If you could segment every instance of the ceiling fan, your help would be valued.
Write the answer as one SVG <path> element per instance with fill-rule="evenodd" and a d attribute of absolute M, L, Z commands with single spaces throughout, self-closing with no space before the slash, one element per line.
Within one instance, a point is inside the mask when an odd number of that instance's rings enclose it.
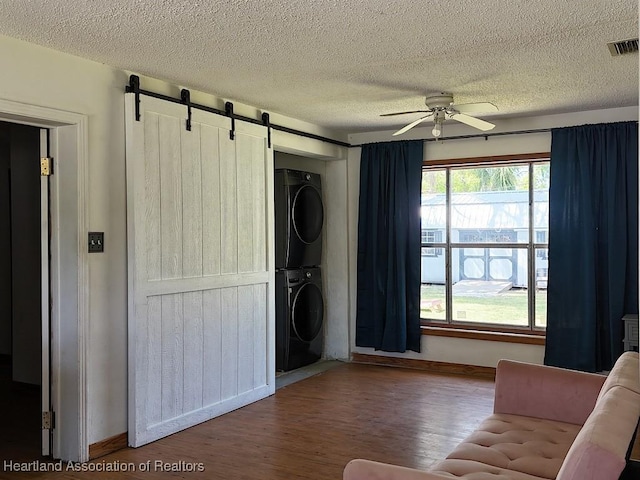
<path fill-rule="evenodd" d="M 433 115 L 434 126 L 432 133 L 435 137 L 441 136 L 443 122 L 447 119 L 452 119 L 468 125 L 483 131 L 487 131 L 492 129 L 496 126 L 491 123 L 466 114 L 469 113 L 480 113 L 496 111 L 498 110 L 494 104 L 487 102 L 474 103 L 455 105 L 453 101 L 453 95 L 448 93 L 441 93 L 432 95 L 426 97 L 425 102 L 427 109 L 386 114 L 380 116 L 391 116 L 415 113 L 426 113 L 426 115 L 410 123 L 393 134 L 395 136 L 402 134 L 413 128 Z"/>

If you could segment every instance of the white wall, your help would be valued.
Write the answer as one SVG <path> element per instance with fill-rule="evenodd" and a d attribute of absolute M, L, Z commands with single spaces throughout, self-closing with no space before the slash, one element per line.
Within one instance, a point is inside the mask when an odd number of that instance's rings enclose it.
<path fill-rule="evenodd" d="M 331 359 L 349 359 L 349 337 L 348 320 L 349 316 L 348 291 L 347 232 L 346 185 L 346 160 L 338 160 L 313 158 L 279 152 L 274 155 L 274 168 L 288 168 L 320 174 L 322 181 L 322 193 L 325 215 L 323 230 L 323 254 L 321 263 L 325 312 L 325 334 L 324 357 Z"/>
<path fill-rule="evenodd" d="M 87 353 L 88 358 L 87 373 L 88 444 L 94 443 L 127 430 L 127 303 L 125 169 L 124 89 L 130 73 L 0 35 L 0 64 L 5 66 L 0 77 L 0 98 L 22 103 L 88 115 L 88 191 L 87 206 L 89 231 L 105 231 L 105 253 L 89 255 L 89 307 Z M 282 151 L 342 159 L 346 159 L 346 149 L 314 140 L 274 131 L 272 135 L 273 145 Z M 270 121 L 292 128 L 344 140 L 326 129 L 273 113 Z M 160 81 L 142 77 L 142 88 L 179 97 L 179 88 Z M 193 101 L 222 109 L 225 100 L 193 91 L 191 97 Z M 235 113 L 259 118 L 260 112 L 257 108 L 235 103 Z"/>
<path fill-rule="evenodd" d="M 11 241 L 10 218 L 9 160 L 10 158 L 8 138 L 5 138 L 6 133 L 2 127 L 0 127 L 0 355 L 10 355 L 12 350 L 11 339 Z"/>
<path fill-rule="evenodd" d="M 90 231 L 105 231 L 105 253 L 89 256 L 89 294 L 90 316 L 88 320 L 88 363 L 87 368 L 88 442 L 92 443 L 126 431 L 126 355 L 126 267 L 124 145 L 124 113 L 123 88 L 127 81 L 127 74 L 102 65 L 5 37 L 0 37 L 0 64 L 12 66 L 5 69 L 0 80 L 0 97 L 18 102 L 89 115 L 89 180 L 87 205 Z"/>
<path fill-rule="evenodd" d="M 483 366 L 495 367 L 500 357 L 542 364 L 544 356 L 543 346 L 422 335 L 421 353 L 391 354 L 355 346 L 356 293 L 358 192 L 361 148 L 353 148 L 349 150 L 348 165 L 349 251 L 349 293 L 351 305 L 350 326 L 352 352 L 397 356 L 409 358 Z M 546 132 L 531 134 L 470 139 L 431 141 L 425 143 L 425 160 L 446 159 L 527 153 L 550 152 L 551 134 Z M 496 128 L 490 133 L 550 128 L 586 124 L 633 120 L 638 120 L 638 107 L 624 108 L 515 119 L 496 120 Z M 353 145 L 398 140 L 391 131 L 369 132 L 349 135 L 349 142 Z M 478 133 L 465 125 L 446 122 L 443 131 L 444 137 Z M 422 128 L 415 128 L 403 136 L 401 140 L 427 139 L 432 140 L 429 125 Z"/>

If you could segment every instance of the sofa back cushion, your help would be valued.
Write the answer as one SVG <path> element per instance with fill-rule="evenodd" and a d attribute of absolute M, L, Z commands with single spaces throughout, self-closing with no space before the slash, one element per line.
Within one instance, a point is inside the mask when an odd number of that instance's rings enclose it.
<path fill-rule="evenodd" d="M 640 358 L 638 352 L 626 352 L 619 357 L 611 371 L 607 377 L 599 394 L 597 402 L 614 386 L 622 386 L 640 394 Z"/>
<path fill-rule="evenodd" d="M 640 394 L 624 387 L 615 385 L 608 389 L 599 400 L 572 445 L 557 476 L 557 480 L 617 480 L 625 467 L 626 461 L 626 454 L 636 428 L 640 414 Z"/>
<path fill-rule="evenodd" d="M 582 425 L 594 409 L 597 398 L 605 380 L 605 376 L 542 365 L 537 365 L 500 359 L 497 366 L 495 385 L 494 413 L 518 415 Z"/>

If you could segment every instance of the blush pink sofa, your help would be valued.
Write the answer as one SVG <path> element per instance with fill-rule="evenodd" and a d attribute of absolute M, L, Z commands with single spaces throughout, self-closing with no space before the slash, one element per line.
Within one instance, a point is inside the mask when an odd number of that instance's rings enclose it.
<path fill-rule="evenodd" d="M 494 414 L 489 417 L 446 458 L 427 471 L 418 470 L 360 459 L 352 460 L 344 469 L 343 480 L 448 480 L 455 479 L 478 480 L 618 480 L 626 465 L 626 456 L 640 417 L 640 378 L 638 353 L 628 352 L 621 356 L 608 376 L 503 360 L 497 366 L 495 388 Z"/>

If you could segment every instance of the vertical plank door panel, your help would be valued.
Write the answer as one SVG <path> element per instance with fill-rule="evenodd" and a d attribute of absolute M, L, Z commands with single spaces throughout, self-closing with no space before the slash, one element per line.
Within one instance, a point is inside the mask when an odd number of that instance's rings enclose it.
<path fill-rule="evenodd" d="M 203 293 L 199 291 L 183 293 L 184 333 L 184 412 L 190 412 L 200 409 L 203 405 L 203 384 L 202 379 L 204 366 L 203 362 L 204 360 Z"/>
<path fill-rule="evenodd" d="M 221 273 L 236 273 L 238 270 L 238 230 L 237 203 L 236 150 L 236 143 L 228 138 L 222 135 L 220 139 L 220 208 L 221 254 Z"/>
<path fill-rule="evenodd" d="M 145 173 L 144 184 L 144 216 L 146 239 L 145 243 L 147 260 L 146 264 L 148 280 L 160 280 L 162 276 L 162 263 L 160 219 L 160 152 L 159 129 L 159 115 L 149 112 L 144 123 L 144 169 Z"/>
<path fill-rule="evenodd" d="M 162 259 L 162 279 L 168 279 L 180 278 L 182 274 L 182 204 L 180 136 L 181 122 L 179 118 L 162 115 L 159 119 L 160 165 L 160 216 Z"/>
<path fill-rule="evenodd" d="M 264 271 L 267 267 L 267 258 L 269 243 L 267 239 L 268 226 L 267 221 L 268 206 L 273 204 L 273 199 L 267 195 L 267 185 L 268 177 L 266 173 L 266 164 L 263 160 L 266 154 L 264 142 L 261 138 L 255 137 L 251 137 L 251 159 L 252 179 L 254 179 L 252 187 L 253 237 L 252 254 L 253 262 L 252 271 Z"/>
<path fill-rule="evenodd" d="M 203 353 L 204 357 L 204 363 L 206 367 L 203 372 L 203 404 L 206 406 L 217 404 L 221 399 L 222 352 L 221 304 L 221 291 L 219 289 L 207 291 L 203 293 L 203 307 L 204 327 L 203 336 L 205 348 Z"/>
<path fill-rule="evenodd" d="M 220 174 L 219 129 L 202 123 L 200 137 L 201 145 L 202 193 L 203 275 L 216 275 L 220 274 L 221 229 L 220 208 L 221 197 Z"/>
<path fill-rule="evenodd" d="M 254 357 L 254 364 L 253 368 L 254 374 L 254 388 L 258 388 L 267 383 L 268 372 L 272 367 L 268 360 L 268 348 L 270 340 L 267 330 L 267 323 L 265 320 L 265 312 L 268 311 L 267 306 L 268 302 L 267 295 L 267 283 L 254 285 L 253 323 L 254 333 L 253 341 Z"/>
<path fill-rule="evenodd" d="M 237 154 L 237 218 L 238 240 L 238 272 L 253 272 L 253 235 L 254 231 L 253 226 L 253 194 L 254 182 L 259 180 L 252 177 L 251 137 L 244 135 L 238 135 Z"/>
<path fill-rule="evenodd" d="M 181 137 L 182 181 L 182 209 L 183 227 L 182 231 L 183 239 L 183 277 L 201 277 L 203 272 L 203 241 L 202 228 L 203 224 L 202 205 L 202 191 L 201 159 L 200 124 L 193 124 L 190 132 L 182 128 L 180 132 Z"/>
<path fill-rule="evenodd" d="M 221 399 L 225 400 L 236 397 L 238 393 L 238 344 L 239 340 L 238 335 L 238 287 L 229 287 L 221 290 L 221 332 L 222 344 L 221 379 Z"/>
<path fill-rule="evenodd" d="M 148 297 L 148 302 L 146 323 L 147 335 L 145 344 L 145 357 L 140 359 L 144 366 L 140 369 L 145 373 L 146 398 L 149 400 L 146 403 L 148 420 L 151 425 L 159 424 L 162 420 L 162 349 L 162 297 L 158 296 Z"/>
<path fill-rule="evenodd" d="M 183 309 L 182 294 L 162 295 L 162 417 L 164 421 L 177 417 L 183 413 L 183 380 L 184 362 Z"/>
<path fill-rule="evenodd" d="M 238 393 L 244 393 L 250 391 L 254 388 L 254 343 L 253 338 L 255 326 L 254 323 L 254 287 L 252 285 L 238 287 L 238 334 L 239 338 L 238 347 Z"/>

